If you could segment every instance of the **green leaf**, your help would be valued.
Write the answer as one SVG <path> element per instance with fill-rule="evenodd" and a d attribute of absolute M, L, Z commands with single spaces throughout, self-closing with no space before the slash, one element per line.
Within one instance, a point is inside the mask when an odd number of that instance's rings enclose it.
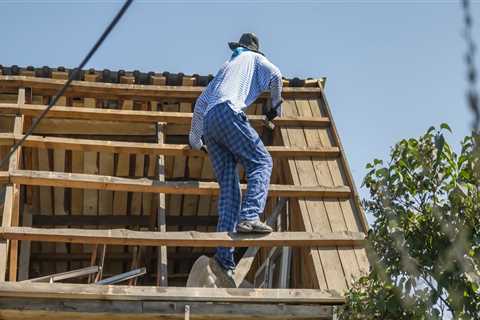
<path fill-rule="evenodd" d="M 440 126 L 441 129 L 448 130 L 451 134 L 452 132 L 452 131 L 449 125 L 445 123 L 442 123 Z"/>

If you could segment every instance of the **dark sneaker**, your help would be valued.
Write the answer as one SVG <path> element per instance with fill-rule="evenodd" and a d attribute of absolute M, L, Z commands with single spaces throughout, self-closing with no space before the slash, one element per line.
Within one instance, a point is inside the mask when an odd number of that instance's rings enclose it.
<path fill-rule="evenodd" d="M 219 280 L 218 284 L 222 287 L 227 288 L 237 288 L 234 278 L 234 270 L 230 269 L 226 269 L 218 262 L 216 258 L 215 259 L 214 257 L 209 260 L 212 262 L 211 265 L 212 270 L 215 274 L 216 275 L 218 280 Z"/>
<path fill-rule="evenodd" d="M 238 223 L 236 228 L 238 233 L 263 233 L 267 234 L 272 232 L 273 230 L 271 227 L 264 223 L 259 220 L 255 220 L 251 221 L 242 221 Z"/>

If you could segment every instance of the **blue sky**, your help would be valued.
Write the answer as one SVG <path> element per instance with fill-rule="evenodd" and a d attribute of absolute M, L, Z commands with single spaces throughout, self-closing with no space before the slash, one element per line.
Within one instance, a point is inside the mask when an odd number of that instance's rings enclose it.
<path fill-rule="evenodd" d="M 456 145 L 468 131 L 471 117 L 466 106 L 464 96 L 466 85 L 463 58 L 465 46 L 462 36 L 462 12 L 458 1 L 320 1 L 136 1 L 118 27 L 92 60 L 89 67 L 163 72 L 163 71 L 206 74 L 213 73 L 230 54 L 226 42 L 238 39 L 242 32 L 255 32 L 260 38 L 262 49 L 287 77 L 327 77 L 327 95 L 356 181 L 359 186 L 365 173 L 365 164 L 375 158 L 386 158 L 390 147 L 402 138 L 418 136 L 430 126 L 448 122 L 454 131 L 448 140 Z M 0 53 L 0 64 L 7 65 L 62 66 L 75 67 L 122 3 L 114 1 L 0 1 L 0 38 L 2 42 Z M 474 20 L 480 24 L 480 5 L 474 2 Z M 475 39 L 480 32 L 475 24 Z"/>

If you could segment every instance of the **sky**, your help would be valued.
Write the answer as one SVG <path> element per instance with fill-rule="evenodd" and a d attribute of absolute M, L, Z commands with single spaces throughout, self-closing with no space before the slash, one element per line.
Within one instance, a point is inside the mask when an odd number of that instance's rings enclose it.
<path fill-rule="evenodd" d="M 286 77 L 327 77 L 326 93 L 356 183 L 359 188 L 366 172 L 365 165 L 375 158 L 387 159 L 391 147 L 403 138 L 418 137 L 432 125 L 438 126 L 443 122 L 449 123 L 454 132 L 446 138 L 457 147 L 462 137 L 468 134 L 472 117 L 465 103 L 466 84 L 464 57 L 466 46 L 462 36 L 463 25 L 460 1 L 320 1 L 140 1 L 136 0 L 121 22 L 90 62 L 89 67 L 101 69 L 182 72 L 186 74 L 215 74 L 218 68 L 231 54 L 226 42 L 237 41 L 243 32 L 254 32 L 259 36 L 261 49 Z M 116 1 L 0 1 L 0 65 L 75 67 L 123 3 Z M 479 40 L 480 2 L 473 2 L 474 38 Z M 361 196 L 367 196 L 366 190 L 360 189 Z"/>

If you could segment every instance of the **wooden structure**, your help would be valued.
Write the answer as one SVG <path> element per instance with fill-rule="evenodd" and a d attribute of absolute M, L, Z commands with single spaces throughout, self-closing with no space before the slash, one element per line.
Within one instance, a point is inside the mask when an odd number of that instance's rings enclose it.
<path fill-rule="evenodd" d="M 284 80 L 284 117 L 276 119 L 274 132 L 263 125 L 262 105 L 268 95 L 262 96 L 248 111 L 249 119 L 264 141 L 274 160 L 274 168 L 265 216 L 277 231 L 265 236 L 215 233 L 217 187 L 209 160 L 203 153 L 189 149 L 186 144 L 194 102 L 211 77 L 132 72 L 88 70 L 82 73 L 38 127 L 0 172 L 2 225 L 0 229 L 0 319 L 36 319 L 43 315 L 53 319 L 128 319 L 256 317 L 261 318 L 331 319 L 332 306 L 343 302 L 342 292 L 350 286 L 353 280 L 369 268 L 364 243 L 367 225 L 324 91 L 325 80 Z M 1 67 L 0 68 L 0 158 L 4 157 L 13 143 L 19 140 L 68 76 L 69 69 Z M 195 259 L 203 254 L 211 255 L 217 245 L 238 247 L 239 271 L 235 279 L 243 284 L 237 289 L 185 288 L 186 278 Z M 244 172 L 239 167 L 242 183 L 246 184 Z"/>

